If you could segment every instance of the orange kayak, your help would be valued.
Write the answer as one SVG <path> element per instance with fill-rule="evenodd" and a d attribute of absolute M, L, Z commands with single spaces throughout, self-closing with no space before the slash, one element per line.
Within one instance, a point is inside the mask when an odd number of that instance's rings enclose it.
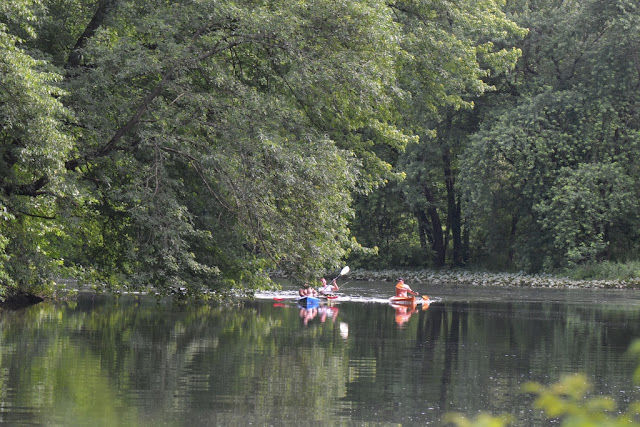
<path fill-rule="evenodd" d="M 391 304 L 403 305 L 407 306 L 411 306 L 422 303 L 427 305 L 431 302 L 428 296 L 424 295 L 420 297 L 408 296 L 404 297 L 398 296 L 391 297 L 389 300 Z"/>
<path fill-rule="evenodd" d="M 416 298 L 412 296 L 400 297 L 402 296 L 395 296 L 390 298 L 390 303 L 393 304 L 412 306 L 416 304 Z"/>

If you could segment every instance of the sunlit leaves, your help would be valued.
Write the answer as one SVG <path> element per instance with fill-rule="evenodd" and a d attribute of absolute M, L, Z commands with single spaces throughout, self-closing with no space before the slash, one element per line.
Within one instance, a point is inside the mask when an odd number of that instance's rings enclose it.
<path fill-rule="evenodd" d="M 627 414 L 616 416 L 614 412 L 616 408 L 616 403 L 611 397 L 603 396 L 595 396 L 591 394 L 592 386 L 584 374 L 567 375 L 556 383 L 546 387 L 536 383 L 528 383 L 523 386 L 523 391 L 536 395 L 535 406 L 543 411 L 548 419 L 561 419 L 561 426 L 584 426 L 588 425 L 599 426 L 611 426 L 634 425 L 628 423 L 634 417 L 628 418 Z"/>
<path fill-rule="evenodd" d="M 28 36 L 33 37 L 35 36 L 34 24 L 36 23 L 37 17 L 36 10 L 42 10 L 43 5 L 41 0 L 13 0 L 0 3 L 0 23 L 7 23 L 24 31 Z"/>
<path fill-rule="evenodd" d="M 73 184 L 67 177 L 65 158 L 73 150 L 73 142 L 62 122 L 70 119 L 70 115 L 61 102 L 64 92 L 56 86 L 62 76 L 51 71 L 46 62 L 32 58 L 21 46 L 22 40 L 8 33 L 8 27 L 0 23 L 0 206 L 3 212 L 0 229 L 3 238 L 1 254 L 4 258 L 0 268 L 0 281 L 1 285 L 39 286 L 51 272 L 59 267 L 60 261 L 50 248 L 47 233 L 62 233 L 59 225 L 50 221 L 58 212 L 57 198 L 77 193 Z M 32 15 L 18 6 L 27 7 L 27 3 L 13 3 L 17 9 L 8 8 L 3 2 L 2 11 L 8 16 L 9 21 L 32 22 Z"/>
<path fill-rule="evenodd" d="M 406 34 L 402 45 L 411 56 L 404 61 L 401 73 L 404 83 L 419 104 L 414 105 L 412 113 L 427 120 L 437 117 L 437 109 L 449 106 L 456 108 L 473 107 L 473 102 L 468 95 L 479 95 L 493 88 L 483 79 L 491 72 L 499 72 L 512 67 L 521 52 L 513 47 L 499 46 L 496 42 L 507 43 L 524 35 L 526 31 L 507 18 L 496 1 L 474 2 L 451 2 L 397 1 L 390 6 L 395 9 Z"/>
<path fill-rule="evenodd" d="M 194 295 L 208 289 L 220 292 L 260 282 L 263 268 L 279 266 L 306 278 L 338 265 L 345 253 L 358 245 L 349 236 L 348 221 L 353 216 L 350 191 L 367 189 L 382 182 L 391 167 L 374 153 L 375 143 L 402 149 L 408 140 L 393 124 L 394 64 L 400 35 L 385 3 L 377 1 L 256 2 L 148 2 L 120 2 L 82 50 L 83 66 L 73 70 L 65 84 L 71 93 L 72 107 L 82 113 L 80 164 L 86 164 L 85 178 L 96 187 L 94 201 L 86 205 L 90 230 L 101 229 L 102 238 L 90 238 L 88 251 L 112 267 L 114 275 L 125 274 L 166 293 L 181 288 Z"/>
<path fill-rule="evenodd" d="M 460 427 L 503 427 L 510 426 L 515 418 L 510 415 L 495 416 L 485 413 L 480 414 L 472 420 L 463 415 L 454 413 L 444 415 L 443 421 L 453 424 Z"/>
<path fill-rule="evenodd" d="M 594 393 L 592 385 L 585 374 L 564 375 L 558 382 L 547 386 L 534 382 L 525 383 L 522 387 L 523 392 L 535 396 L 534 407 L 542 412 L 547 420 L 565 427 L 576 426 L 638 426 L 637 420 L 638 408 L 637 402 L 632 402 L 625 410 L 620 410 L 612 396 L 601 396 Z M 470 420 L 459 414 L 448 414 L 445 420 L 459 426 L 502 426 L 511 425 L 517 419 L 512 415 L 494 416 L 482 413 L 474 420 Z M 630 349 L 630 353 L 637 355 L 636 342 Z"/>
<path fill-rule="evenodd" d="M 47 173 L 53 176 L 64 171 L 64 157 L 72 147 L 72 140 L 63 132 L 60 120 L 69 117 L 58 98 L 65 93 L 53 85 L 61 76 L 44 70 L 44 62 L 35 60 L 26 54 L 23 50 L 16 46 L 17 39 L 6 33 L 0 25 L 0 103 L 3 107 L 0 116 L 2 150 L 15 161 L 4 170 L 5 175 L 13 166 L 16 180 L 28 180 L 40 173 Z M 22 177 L 23 172 L 28 175 Z M 11 179 L 5 176 L 4 180 Z"/>

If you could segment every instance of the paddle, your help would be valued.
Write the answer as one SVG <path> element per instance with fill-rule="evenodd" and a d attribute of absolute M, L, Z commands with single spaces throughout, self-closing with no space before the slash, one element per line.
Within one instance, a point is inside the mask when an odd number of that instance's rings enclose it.
<path fill-rule="evenodd" d="M 345 266 L 341 271 L 339 275 L 334 278 L 333 280 L 335 280 L 340 277 L 347 274 L 350 270 L 349 266 Z"/>
<path fill-rule="evenodd" d="M 430 301 L 430 298 L 426 295 L 420 295 L 419 293 L 415 292 L 414 291 L 414 295 L 419 298 L 420 298 L 424 301 Z"/>
<path fill-rule="evenodd" d="M 422 299 L 423 306 L 424 306 L 428 307 L 431 302 L 429 297 L 426 295 L 419 295 L 419 294 L 416 296 Z"/>

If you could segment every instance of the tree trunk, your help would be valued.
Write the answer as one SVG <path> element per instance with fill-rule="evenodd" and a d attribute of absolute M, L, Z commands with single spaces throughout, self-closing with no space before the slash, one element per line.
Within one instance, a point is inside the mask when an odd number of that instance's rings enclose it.
<path fill-rule="evenodd" d="M 510 239 L 508 251 L 508 261 L 509 265 L 513 265 L 513 260 L 515 253 L 514 243 L 517 233 L 517 227 L 519 220 L 519 215 L 516 214 L 512 217 L 510 235 Z"/>
<path fill-rule="evenodd" d="M 426 258 L 432 256 L 431 250 L 429 246 L 433 247 L 433 234 L 431 230 L 431 225 L 427 216 L 423 209 L 414 209 L 414 215 L 418 223 L 418 227 L 420 243 L 421 247 L 424 252 Z"/>
<path fill-rule="evenodd" d="M 456 197 L 455 184 L 455 178 L 451 166 L 451 154 L 448 147 L 443 147 L 443 162 L 445 181 L 447 193 L 447 223 L 452 235 L 453 243 L 453 263 L 456 267 L 464 265 L 463 258 L 461 227 L 461 209 L 460 196 Z"/>
<path fill-rule="evenodd" d="M 470 260 L 471 255 L 470 252 L 470 230 L 469 219 L 465 218 L 464 222 L 463 231 L 463 261 L 466 265 Z"/>
<path fill-rule="evenodd" d="M 444 243 L 444 237 L 441 220 L 436 208 L 436 204 L 434 196 L 430 189 L 427 185 L 422 185 L 423 193 L 429 204 L 427 209 L 427 213 L 431 221 L 433 238 L 432 247 L 434 254 L 434 262 L 436 267 L 440 267 L 444 266 L 446 257 L 446 247 Z"/>

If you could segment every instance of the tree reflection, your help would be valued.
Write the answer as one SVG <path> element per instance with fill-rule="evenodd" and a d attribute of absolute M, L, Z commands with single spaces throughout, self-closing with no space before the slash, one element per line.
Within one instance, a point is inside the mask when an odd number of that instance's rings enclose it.
<path fill-rule="evenodd" d="M 435 421 L 436 414 L 459 409 L 501 410 L 522 403 L 515 397 L 523 380 L 548 381 L 567 372 L 582 371 L 615 385 L 628 380 L 619 356 L 640 331 L 640 314 L 609 307 L 543 303 L 437 303 L 427 307 L 391 307 L 387 304 L 345 303 L 321 306 L 308 313 L 291 302 L 246 302 L 233 306 L 155 304 L 155 300 L 122 298 L 118 303 L 108 299 L 82 300 L 69 304 L 42 304 L 17 312 L 5 313 L 0 318 L 0 370 L 2 422 L 18 421 L 39 424 L 82 424 L 86 417 L 93 417 L 91 425 L 208 424 L 253 424 L 365 422 L 400 422 L 410 413 L 412 422 Z M 399 328 L 398 315 L 405 316 Z M 426 406 L 436 412 L 425 413 Z"/>

